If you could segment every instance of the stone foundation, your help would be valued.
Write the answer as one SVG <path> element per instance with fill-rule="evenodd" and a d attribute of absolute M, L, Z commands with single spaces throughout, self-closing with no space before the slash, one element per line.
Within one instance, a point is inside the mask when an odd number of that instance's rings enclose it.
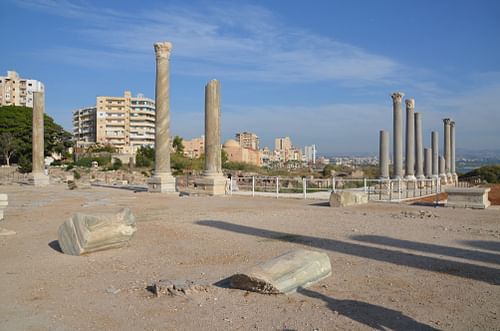
<path fill-rule="evenodd" d="M 490 188 L 446 188 L 445 192 L 448 194 L 448 199 L 445 207 L 467 208 L 480 209 L 484 209 L 490 206 L 490 202 L 488 199 L 488 193 L 490 190 Z"/>
<path fill-rule="evenodd" d="M 205 194 L 213 196 L 216 195 L 225 195 L 226 191 L 226 187 L 227 179 L 221 175 L 216 177 L 205 177 L 199 178 L 195 180 L 195 184 L 197 189 L 196 192 L 199 193 L 203 192 Z"/>
<path fill-rule="evenodd" d="M 148 189 L 149 192 L 158 193 L 175 193 L 176 191 L 176 180 L 173 176 L 169 174 L 170 175 L 156 175 L 152 177 L 147 181 Z"/>

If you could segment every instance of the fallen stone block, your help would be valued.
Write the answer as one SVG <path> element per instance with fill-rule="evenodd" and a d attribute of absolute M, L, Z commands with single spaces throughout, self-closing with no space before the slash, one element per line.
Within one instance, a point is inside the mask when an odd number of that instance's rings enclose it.
<path fill-rule="evenodd" d="M 158 297 L 166 295 L 169 296 L 175 296 L 186 295 L 203 292 L 208 292 L 211 287 L 212 286 L 208 285 L 196 284 L 195 282 L 188 280 L 179 280 L 175 281 L 165 280 L 160 280 L 147 287 L 147 289 Z"/>
<path fill-rule="evenodd" d="M 95 214 L 88 214 L 76 213 L 68 220 L 61 225 L 58 230 L 58 239 L 60 247 L 65 254 L 74 255 L 80 255 L 102 250 L 121 247 L 127 244 L 136 230 L 135 218 L 129 209 L 126 208 L 117 213 Z"/>
<path fill-rule="evenodd" d="M 339 191 L 335 192 L 332 192 L 330 196 L 329 203 L 331 207 L 343 207 L 359 205 L 368 203 L 368 197 L 367 193 L 363 192 L 343 191 Z"/>
<path fill-rule="evenodd" d="M 304 288 L 325 278 L 331 275 L 331 266 L 329 258 L 327 254 L 319 252 L 301 249 L 297 249 L 250 268 L 247 272 L 235 274 L 230 279 L 230 287 L 266 294 L 288 294 L 294 292 L 300 287 Z"/>
<path fill-rule="evenodd" d="M 481 209 L 485 209 L 489 207 L 491 203 L 488 199 L 488 194 L 491 188 L 458 188 L 455 187 L 451 188 L 446 188 L 445 191 L 448 195 L 447 201 L 445 205 L 447 207 L 466 208 Z"/>

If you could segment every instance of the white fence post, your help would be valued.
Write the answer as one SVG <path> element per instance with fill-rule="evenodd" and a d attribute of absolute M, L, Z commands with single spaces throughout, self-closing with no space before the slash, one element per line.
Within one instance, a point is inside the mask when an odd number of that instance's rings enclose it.
<path fill-rule="evenodd" d="M 230 195 L 232 195 L 233 191 L 233 180 L 232 175 L 229 179 L 230 181 L 229 185 L 230 189 Z"/>
<path fill-rule="evenodd" d="M 252 197 L 256 196 L 255 195 L 255 176 L 252 176 Z"/>
<path fill-rule="evenodd" d="M 304 199 L 307 199 L 307 179 L 305 178 L 303 178 L 303 193 Z"/>
<path fill-rule="evenodd" d="M 364 192 L 367 193 L 367 179 L 365 178 L 363 178 L 364 184 Z"/>
<path fill-rule="evenodd" d="M 398 199 L 400 202 L 401 198 L 401 180 L 399 177 L 398 182 Z"/>
<path fill-rule="evenodd" d="M 335 194 L 336 190 L 336 182 L 335 177 L 332 177 L 332 192 L 334 192 Z"/>
<path fill-rule="evenodd" d="M 276 177 L 276 197 L 278 200 L 279 194 L 279 177 Z"/>

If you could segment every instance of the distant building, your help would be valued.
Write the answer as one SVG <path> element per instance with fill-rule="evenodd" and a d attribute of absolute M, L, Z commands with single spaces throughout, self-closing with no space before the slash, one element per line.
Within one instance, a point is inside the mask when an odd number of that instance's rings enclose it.
<path fill-rule="evenodd" d="M 259 148 L 259 138 L 255 133 L 247 132 L 239 132 L 241 133 L 236 133 L 235 138 L 236 136 L 236 141 L 239 142 L 239 143 L 241 147 L 256 150 L 260 149 Z"/>
<path fill-rule="evenodd" d="M 144 146 L 154 146 L 155 136 L 155 102 L 139 93 L 136 97 L 132 97 L 131 92 L 125 90 L 124 97 L 98 96 L 96 99 L 96 106 L 84 108 L 74 111 L 73 116 L 73 133 L 77 146 L 85 145 L 90 142 L 114 146 L 120 153 L 129 154 L 135 154 L 138 148 Z M 91 128 L 95 128 L 93 132 Z"/>
<path fill-rule="evenodd" d="M 205 148 L 205 138 L 203 134 L 202 136 L 197 138 L 193 138 L 192 140 L 183 140 L 184 152 L 184 156 L 185 156 L 192 159 L 198 158 L 202 155 L 204 154 Z"/>
<path fill-rule="evenodd" d="M 305 162 L 308 163 L 315 164 L 316 162 L 316 147 L 314 144 L 310 146 L 305 146 L 304 149 Z"/>
<path fill-rule="evenodd" d="M 236 140 L 230 139 L 223 144 L 222 148 L 226 152 L 228 157 L 228 161 L 235 162 L 242 162 L 251 164 L 261 166 L 261 157 L 260 152 L 261 151 L 242 147 Z"/>
<path fill-rule="evenodd" d="M 8 71 L 6 76 L 0 76 L 0 106 L 12 105 L 17 106 L 33 107 L 33 92 L 44 92 L 44 85 L 40 81 L 29 79 L 20 78 L 17 72 L 13 71 Z"/>
<path fill-rule="evenodd" d="M 290 137 L 286 137 L 282 138 L 276 138 L 275 141 L 275 150 L 281 151 L 281 150 L 285 151 L 286 150 L 290 150 L 292 147 L 292 143 Z"/>

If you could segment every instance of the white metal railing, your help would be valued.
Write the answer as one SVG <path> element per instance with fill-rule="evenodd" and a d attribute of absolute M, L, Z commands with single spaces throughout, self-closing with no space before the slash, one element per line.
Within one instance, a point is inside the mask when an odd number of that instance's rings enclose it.
<path fill-rule="evenodd" d="M 394 179 L 342 178 L 321 179 L 301 178 L 293 178 L 274 176 L 232 176 L 229 186 L 229 194 L 246 195 L 254 197 L 261 196 L 307 199 L 324 199 L 328 200 L 331 192 L 346 190 L 365 192 L 368 196 L 368 199 L 374 201 L 400 201 L 436 195 L 442 192 L 440 180 L 435 178 L 418 180 Z"/>

